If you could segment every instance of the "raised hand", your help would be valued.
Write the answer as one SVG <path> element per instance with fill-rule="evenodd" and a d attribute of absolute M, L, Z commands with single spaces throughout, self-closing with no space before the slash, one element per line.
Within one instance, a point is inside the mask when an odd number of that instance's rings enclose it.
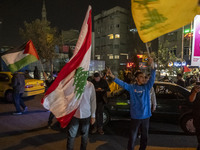
<path fill-rule="evenodd" d="M 150 65 L 153 70 L 154 68 L 154 63 L 153 58 L 149 57 L 148 60 L 148 65 Z"/>
<path fill-rule="evenodd" d="M 106 74 L 112 78 L 116 78 L 115 77 L 112 73 L 110 68 L 107 68 L 107 73 Z"/>

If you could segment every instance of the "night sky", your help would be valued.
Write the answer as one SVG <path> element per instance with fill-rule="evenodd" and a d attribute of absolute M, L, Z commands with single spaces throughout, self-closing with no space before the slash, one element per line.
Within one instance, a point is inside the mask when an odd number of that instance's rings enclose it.
<path fill-rule="evenodd" d="M 64 30 L 75 29 L 80 30 L 89 4 L 92 6 L 92 13 L 93 17 L 98 14 L 102 12 L 103 10 L 107 10 L 116 6 L 120 6 L 127 9 L 130 8 L 131 0 L 46 0 L 45 5 L 46 3 L 47 20 L 51 22 L 51 27 L 56 27 L 60 30 Z M 33 21 L 38 18 L 41 19 L 41 16 L 43 0 L 0 0 L 0 20 L 3 22 L 0 26 L 0 44 L 10 46 L 17 46 L 21 45 L 24 41 L 22 41 L 19 35 L 19 28 L 23 26 L 23 22 L 25 21 L 29 22 Z"/>

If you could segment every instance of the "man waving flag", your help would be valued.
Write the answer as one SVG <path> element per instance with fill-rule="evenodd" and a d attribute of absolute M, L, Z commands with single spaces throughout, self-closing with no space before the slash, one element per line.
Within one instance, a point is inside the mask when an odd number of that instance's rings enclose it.
<path fill-rule="evenodd" d="M 92 33 L 91 10 L 91 6 L 89 6 L 86 15 L 84 22 L 82 26 L 78 41 L 77 42 L 74 53 L 72 57 L 68 63 L 64 66 L 58 75 L 58 76 L 51 86 L 50 86 L 45 94 L 45 95 L 41 101 L 44 107 L 52 112 L 60 123 L 63 128 L 67 126 L 77 109 L 80 103 L 80 99 L 84 90 L 86 83 L 87 80 L 90 61 L 91 51 L 91 39 Z"/>

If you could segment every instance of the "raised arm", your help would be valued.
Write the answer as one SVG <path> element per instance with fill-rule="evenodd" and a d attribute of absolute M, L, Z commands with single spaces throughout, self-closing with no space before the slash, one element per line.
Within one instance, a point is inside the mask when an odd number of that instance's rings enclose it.
<path fill-rule="evenodd" d="M 155 65 L 153 60 L 150 56 L 148 59 L 148 65 L 151 66 L 151 73 L 149 81 L 147 83 L 148 88 L 151 89 L 154 83 L 155 79 L 156 72 L 155 69 Z"/>
<path fill-rule="evenodd" d="M 121 86 L 123 88 L 127 90 L 128 92 L 130 89 L 130 84 L 127 83 L 115 77 L 112 73 L 110 69 L 111 68 L 107 68 L 107 75 L 114 79 L 114 82 Z"/>
<path fill-rule="evenodd" d="M 189 101 L 192 102 L 196 99 L 196 96 L 199 91 L 200 93 L 200 86 L 195 86 L 192 90 L 190 96 L 189 97 Z"/>

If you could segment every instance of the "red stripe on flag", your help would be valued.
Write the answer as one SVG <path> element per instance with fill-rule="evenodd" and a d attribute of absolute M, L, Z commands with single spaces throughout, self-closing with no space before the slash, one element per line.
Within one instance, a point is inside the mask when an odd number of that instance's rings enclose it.
<path fill-rule="evenodd" d="M 29 40 L 26 45 L 25 47 L 24 54 L 30 54 L 34 56 L 39 60 L 39 57 L 35 48 L 32 41 L 30 40 Z"/>
<path fill-rule="evenodd" d="M 55 90 L 61 81 L 65 78 L 73 71 L 77 69 L 81 63 L 84 57 L 91 45 L 92 30 L 91 17 L 91 11 L 90 9 L 88 20 L 87 22 L 88 26 L 88 31 L 83 42 L 81 47 L 76 55 L 63 67 L 59 73 L 57 78 L 56 79 L 48 89 L 45 94 L 45 95 L 41 101 L 42 105 L 45 97 Z"/>
<path fill-rule="evenodd" d="M 56 119 L 60 122 L 61 127 L 64 128 L 68 125 L 75 113 L 77 109 L 75 109 L 75 110 L 68 114 L 62 117 Z"/>

